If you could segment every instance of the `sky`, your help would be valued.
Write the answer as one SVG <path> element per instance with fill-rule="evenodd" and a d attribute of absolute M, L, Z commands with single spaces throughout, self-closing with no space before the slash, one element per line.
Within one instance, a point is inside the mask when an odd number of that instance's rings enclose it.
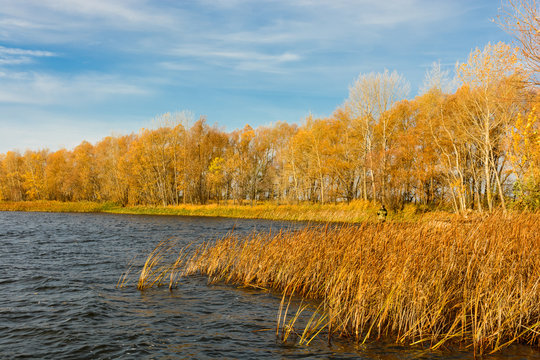
<path fill-rule="evenodd" d="M 434 61 L 452 72 L 457 61 L 465 62 L 471 50 L 500 41 L 511 42 L 511 38 L 494 21 L 502 3 L 497 0 L 158 0 L 0 0 L 0 152 L 66 148 L 71 149 L 85 140 L 94 143 L 107 136 L 127 134 L 156 126 L 160 114 L 187 111 L 196 119 L 205 115 L 208 123 L 226 131 L 252 126 L 270 125 L 278 121 L 301 123 L 306 116 L 327 117 L 346 100 L 350 86 L 360 74 L 396 70 L 411 83 L 410 99 L 417 95 L 428 69 Z"/>

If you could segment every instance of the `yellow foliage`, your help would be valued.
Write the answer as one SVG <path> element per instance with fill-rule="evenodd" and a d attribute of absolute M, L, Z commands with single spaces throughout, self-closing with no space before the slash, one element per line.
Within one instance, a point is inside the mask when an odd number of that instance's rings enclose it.
<path fill-rule="evenodd" d="M 519 114 L 514 125 L 511 129 L 511 147 L 510 158 L 513 164 L 514 171 L 519 178 L 531 172 L 536 173 L 540 167 L 540 123 L 538 119 L 538 114 L 537 105 L 531 109 L 526 118 Z"/>

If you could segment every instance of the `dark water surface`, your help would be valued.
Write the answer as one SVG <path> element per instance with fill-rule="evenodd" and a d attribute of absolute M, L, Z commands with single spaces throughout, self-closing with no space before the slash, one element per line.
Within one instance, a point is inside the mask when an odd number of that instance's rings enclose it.
<path fill-rule="evenodd" d="M 170 293 L 167 287 L 139 292 L 134 286 L 118 289 L 115 284 L 134 256 L 138 256 L 136 261 L 139 265 L 158 242 L 174 237 L 180 244 L 218 238 L 234 228 L 236 233 L 305 226 L 299 223 L 293 224 L 267 221 L 212 218 L 125 215 L 0 212 L 0 359 L 24 358 L 57 359 L 114 358 L 208 359 L 212 358 L 245 359 L 279 358 L 360 359 L 470 359 L 473 355 L 468 352 L 434 352 L 382 343 L 358 346 L 335 340 L 330 347 L 323 339 L 307 347 L 280 344 L 276 339 L 274 331 L 280 296 L 275 294 L 220 285 L 207 285 L 206 278 L 194 276 L 182 279 L 177 289 Z M 539 352 L 524 346 L 516 346 L 488 359 L 540 359 Z"/>

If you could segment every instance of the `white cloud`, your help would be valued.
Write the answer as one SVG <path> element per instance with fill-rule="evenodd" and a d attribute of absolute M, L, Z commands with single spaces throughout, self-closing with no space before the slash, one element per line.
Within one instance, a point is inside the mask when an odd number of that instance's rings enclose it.
<path fill-rule="evenodd" d="M 192 45 L 193 46 L 178 47 L 169 51 L 170 55 L 192 61 L 195 59 L 199 62 L 202 61 L 208 64 L 248 71 L 273 72 L 282 72 L 281 65 L 287 63 L 300 61 L 303 58 L 298 54 L 290 52 L 285 52 L 274 54 L 261 51 L 245 50 L 241 49 L 237 50 L 216 48 L 215 49 L 201 45 L 200 46 Z M 183 67 L 177 62 L 166 62 L 163 65 L 170 69 L 175 69 L 183 70 Z"/>
<path fill-rule="evenodd" d="M 27 57 L 5 58 L 0 57 L 0 65 L 17 65 L 29 63 L 32 61 L 31 58 Z"/>
<path fill-rule="evenodd" d="M 160 66 L 168 70 L 179 71 L 193 71 L 197 69 L 196 65 L 179 62 L 169 61 L 165 61 L 159 63 Z"/>
<path fill-rule="evenodd" d="M 45 57 L 56 56 L 53 52 L 37 50 L 31 50 L 16 48 L 9 48 L 2 46 L 0 46 L 0 56 L 15 55 L 19 55 L 37 57 Z"/>
<path fill-rule="evenodd" d="M 26 20 L 17 18 L 3 18 L 5 19 L 0 19 L 0 26 L 3 28 L 17 28 L 22 29 L 26 28 L 33 29 L 38 29 L 40 28 L 39 24 Z M 5 16 L 9 16 L 11 14 L 4 14 Z"/>
<path fill-rule="evenodd" d="M 172 49 L 171 54 L 183 57 L 212 58 L 220 58 L 233 60 L 275 62 L 279 63 L 284 62 L 298 61 L 301 57 L 297 54 L 287 52 L 279 54 L 270 54 L 253 51 L 243 51 L 223 50 L 219 49 L 215 50 L 210 48 L 190 46 L 190 47 Z"/>
<path fill-rule="evenodd" d="M 8 39 L 26 36 L 51 42 L 72 42 L 112 29 L 123 32 L 138 31 L 157 33 L 169 40 L 206 40 L 214 38 L 224 38 L 228 42 L 272 43 L 276 44 L 306 39 L 331 38 L 337 34 L 353 34 L 370 26 L 392 27 L 407 24 L 433 22 L 452 15 L 459 6 L 453 2 L 438 0 L 434 1 L 420 0 L 336 0 L 332 1 L 320 0 L 277 1 L 263 0 L 219 0 L 209 1 L 168 3 L 145 0 L 28 0 L 6 4 L 0 10 L 0 36 Z M 253 15 L 255 10 L 259 11 L 256 22 Z"/>
<path fill-rule="evenodd" d="M 34 58 L 43 57 L 49 57 L 56 56 L 56 54 L 52 52 L 39 50 L 32 50 L 17 48 L 13 48 L 5 47 L 0 45 L 0 65 L 15 65 L 26 64 L 32 62 Z"/>
<path fill-rule="evenodd" d="M 167 29 L 178 28 L 180 21 L 180 13 L 172 14 L 160 7 L 157 2 L 138 0 L 27 0 L 7 3 L 0 6 L 0 38 L 9 41 L 27 41 L 60 44 L 70 43 L 77 44 L 102 37 L 106 32 L 112 40 L 120 33 L 139 32 L 159 32 Z M 111 31 L 117 32 L 112 37 Z"/>
<path fill-rule="evenodd" d="M 80 16 L 84 18 L 100 18 L 105 20 L 108 25 L 114 27 L 130 25 L 134 26 L 147 25 L 152 25 L 158 27 L 169 26 L 174 22 L 172 16 L 165 11 L 160 11 L 153 2 L 140 0 L 114 0 L 116 1 L 104 0 L 39 0 L 39 4 L 58 13 L 67 14 L 71 16 Z"/>

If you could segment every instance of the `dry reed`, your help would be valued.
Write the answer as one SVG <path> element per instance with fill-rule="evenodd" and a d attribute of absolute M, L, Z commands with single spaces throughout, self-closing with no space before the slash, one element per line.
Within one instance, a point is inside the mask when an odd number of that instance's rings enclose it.
<path fill-rule="evenodd" d="M 270 219 L 274 220 L 305 221 L 354 222 L 376 220 L 379 204 L 367 201 L 356 200 L 349 203 L 327 204 L 302 203 L 294 204 L 277 204 L 271 201 L 258 202 L 252 205 L 242 205 L 226 202 L 201 205 L 189 204 L 162 206 L 145 205 L 123 206 L 112 203 L 90 202 L 86 201 L 78 202 L 44 201 L 0 201 L 0 211 L 40 211 L 63 212 L 97 212 L 131 214 L 199 216 Z M 389 218 L 402 221 L 418 220 L 422 215 L 415 206 L 407 205 L 403 212 L 390 212 Z M 446 212 L 433 212 L 429 216 L 451 216 Z"/>
<path fill-rule="evenodd" d="M 398 343 L 417 344 L 435 349 L 452 345 L 461 345 L 479 354 L 494 352 L 516 342 L 538 347 L 540 342 L 540 215 L 529 214 L 507 216 L 499 214 L 480 219 L 470 220 L 466 223 L 454 220 L 443 226 L 433 223 L 397 223 L 321 226 L 275 234 L 257 233 L 242 237 L 231 234 L 217 241 L 197 247 L 189 258 L 183 258 L 182 274 L 202 273 L 208 276 L 211 282 L 222 282 L 275 290 L 320 301 L 325 318 L 319 317 L 307 334 L 300 336 L 306 344 L 324 327 L 330 336 L 344 336 L 362 342 L 383 337 L 394 337 Z M 161 282 L 163 268 L 157 266 L 152 279 L 143 281 L 144 288 Z M 280 317 L 283 337 L 292 331 L 294 323 L 285 325 L 285 317 Z M 155 250 L 149 258 L 148 266 L 160 253 Z"/>

